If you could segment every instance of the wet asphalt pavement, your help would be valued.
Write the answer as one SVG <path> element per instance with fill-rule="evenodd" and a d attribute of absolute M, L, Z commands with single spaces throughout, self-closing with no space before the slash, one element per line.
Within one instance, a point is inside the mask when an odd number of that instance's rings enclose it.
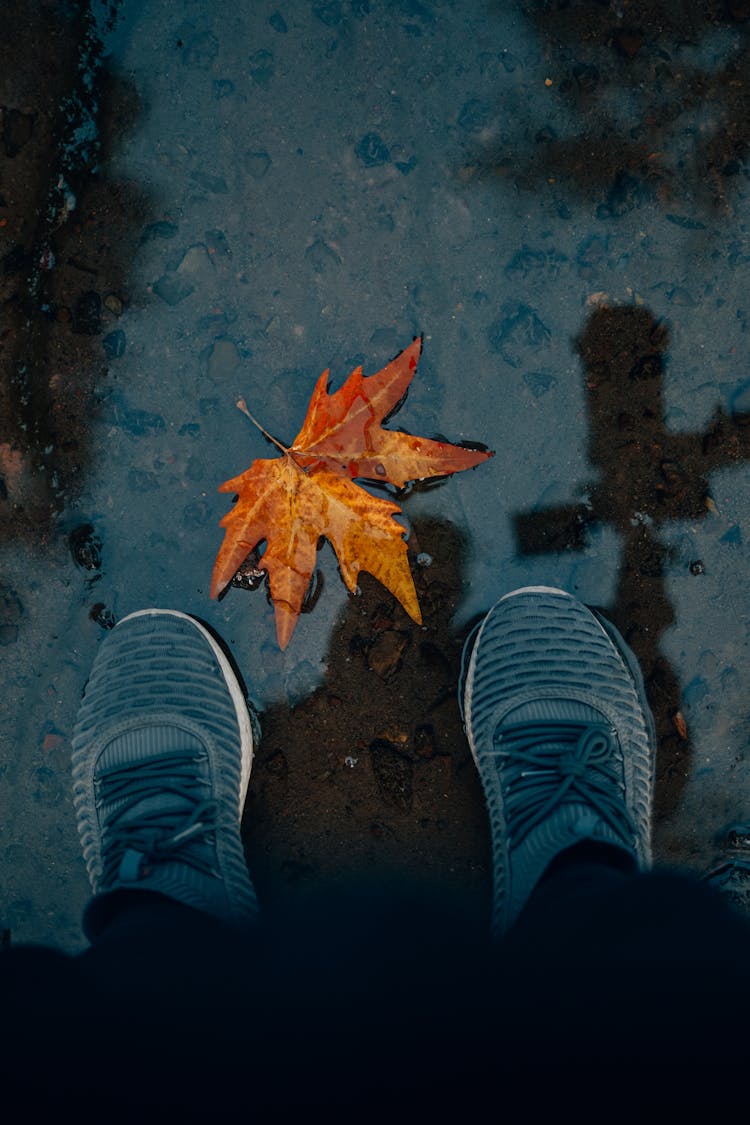
<path fill-rule="evenodd" d="M 471 622 L 504 592 L 529 582 L 561 586 L 611 615 L 640 658 L 659 732 L 655 859 L 703 871 L 715 855 L 717 834 L 750 813 L 748 617 L 750 460 L 747 269 L 750 262 L 750 6 L 738 3 L 562 4 L 439 0 L 301 0 L 253 5 L 123 1 L 113 12 L 97 7 L 94 21 L 60 3 L 18 22 L 17 60 L 26 35 L 41 47 L 23 56 L 50 75 L 46 90 L 3 67 L 0 205 L 2 294 L 1 581 L 0 926 L 15 941 L 38 940 L 78 949 L 87 882 L 76 838 L 68 773 L 70 733 L 87 672 L 104 632 L 119 616 L 151 604 L 179 608 L 204 618 L 228 643 L 264 723 L 243 830 L 262 904 L 295 900 L 365 868 L 442 887 L 460 900 L 471 924 L 486 924 L 491 872 L 483 802 L 454 702 L 461 640 Z M 282 654 L 265 592 L 233 588 L 218 604 L 207 595 L 228 498 L 216 489 L 270 449 L 234 404 L 241 395 L 270 433 L 288 444 L 299 429 L 315 379 L 328 366 L 335 386 L 358 364 L 374 373 L 421 332 L 425 349 L 407 401 L 390 426 L 495 448 L 492 462 L 404 497 L 404 512 L 432 566 L 414 568 L 426 624 L 419 630 L 375 583 L 364 579 L 360 598 L 347 595 L 329 547 L 320 550 L 317 595 Z"/>

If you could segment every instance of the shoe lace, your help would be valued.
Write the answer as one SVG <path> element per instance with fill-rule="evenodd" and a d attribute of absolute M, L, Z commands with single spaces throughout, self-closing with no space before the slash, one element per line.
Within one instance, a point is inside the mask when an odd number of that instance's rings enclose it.
<path fill-rule="evenodd" d="M 198 768 L 206 756 L 199 752 L 173 751 L 146 760 L 114 766 L 102 770 L 97 782 L 98 799 L 105 807 L 112 806 L 103 819 L 103 863 L 102 884 L 107 886 L 119 879 L 133 880 L 148 874 L 152 866 L 176 858 L 203 874 L 216 875 L 205 849 L 191 845 L 213 842 L 217 816 L 217 802 L 204 799 L 205 783 Z M 152 800 L 153 808 L 148 803 L 136 814 L 136 807 Z"/>
<path fill-rule="evenodd" d="M 558 807 L 567 803 L 584 803 L 619 835 L 630 842 L 636 834 L 635 825 L 625 806 L 624 797 L 625 788 L 617 767 L 617 757 L 614 753 L 614 731 L 605 723 L 556 720 L 540 720 L 506 725 L 496 733 L 493 754 L 505 761 L 502 768 L 505 791 L 504 809 L 509 840 L 516 847 Z"/>

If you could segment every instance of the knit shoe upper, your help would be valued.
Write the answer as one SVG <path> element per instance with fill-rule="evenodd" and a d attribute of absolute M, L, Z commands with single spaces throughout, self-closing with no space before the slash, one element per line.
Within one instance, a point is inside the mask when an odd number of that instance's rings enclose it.
<path fill-rule="evenodd" d="M 496 937 L 506 933 L 555 856 L 578 843 L 590 841 L 620 848 L 640 869 L 650 866 L 650 835 L 655 749 L 653 723 L 637 661 L 613 626 L 562 590 L 530 586 L 508 594 L 493 607 L 466 643 L 460 695 L 466 731 L 487 798 L 492 833 L 494 890 L 492 928 Z"/>
<path fill-rule="evenodd" d="M 153 890 L 199 910 L 230 921 L 249 923 L 257 914 L 256 898 L 245 862 L 239 827 L 253 756 L 253 725 L 238 681 L 219 645 L 199 622 L 178 611 L 149 609 L 125 617 L 103 640 L 87 684 L 72 739 L 73 792 L 79 833 L 96 906 L 111 892 L 124 889 Z"/>

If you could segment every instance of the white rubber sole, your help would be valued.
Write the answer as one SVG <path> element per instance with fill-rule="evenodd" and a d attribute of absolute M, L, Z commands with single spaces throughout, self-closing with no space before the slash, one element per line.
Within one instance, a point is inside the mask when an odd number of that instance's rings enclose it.
<path fill-rule="evenodd" d="M 201 633 L 211 648 L 220 667 L 231 696 L 240 733 L 241 747 L 241 771 L 239 801 L 239 815 L 242 816 L 247 792 L 254 754 L 254 740 L 252 724 L 241 686 L 230 664 L 220 646 L 200 622 L 190 615 L 178 610 L 154 608 L 148 608 L 133 612 L 117 622 L 115 629 L 127 621 L 143 616 L 153 616 L 166 614 L 187 620 Z"/>

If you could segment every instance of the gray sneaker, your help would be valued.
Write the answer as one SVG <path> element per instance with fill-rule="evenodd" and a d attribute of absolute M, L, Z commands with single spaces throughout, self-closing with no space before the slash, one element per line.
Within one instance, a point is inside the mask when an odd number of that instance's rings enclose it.
<path fill-rule="evenodd" d="M 732 906 L 750 919 L 750 821 L 735 823 L 726 828 L 719 838 L 721 854 L 702 878 L 723 894 Z"/>
<path fill-rule="evenodd" d="M 74 803 L 85 862 L 95 897 L 87 913 L 87 930 L 97 931 L 94 919 L 112 892 L 125 889 L 154 891 L 201 911 L 229 921 L 247 923 L 257 915 L 257 901 L 244 858 L 239 826 L 253 758 L 253 724 L 239 683 L 222 648 L 202 625 L 182 612 L 147 608 L 125 618 L 103 639 L 87 684 L 71 742 Z"/>
<path fill-rule="evenodd" d="M 492 838 L 494 877 L 492 929 L 496 938 L 507 932 L 552 861 L 563 851 L 586 841 L 617 848 L 630 857 L 636 869 L 649 868 L 655 748 L 653 720 L 646 699 L 642 676 L 633 654 L 613 626 L 563 590 L 529 586 L 505 595 L 489 612 L 466 643 L 459 696 L 467 735 L 488 803 Z"/>

